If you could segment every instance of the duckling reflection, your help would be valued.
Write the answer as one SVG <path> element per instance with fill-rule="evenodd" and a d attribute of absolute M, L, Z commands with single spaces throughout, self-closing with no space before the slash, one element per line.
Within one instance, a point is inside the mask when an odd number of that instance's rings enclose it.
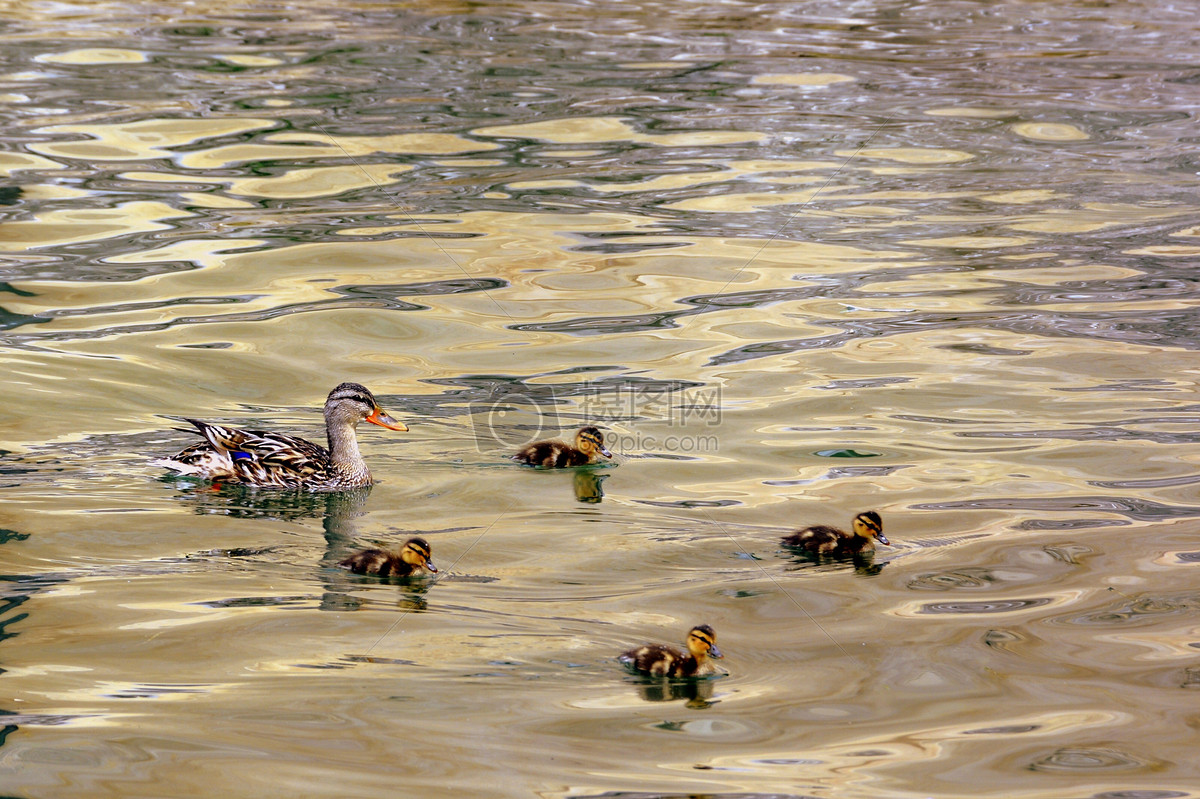
<path fill-rule="evenodd" d="M 680 700 L 686 700 L 686 707 L 700 709 L 709 707 L 716 703 L 711 701 L 715 688 L 715 681 L 708 679 L 698 679 L 692 678 L 668 680 L 644 677 L 637 687 L 640 698 L 649 702 L 656 702 Z"/>
<path fill-rule="evenodd" d="M 589 470 L 581 470 L 574 473 L 574 490 L 577 501 L 592 504 L 600 503 L 603 498 L 602 482 L 609 475 L 598 475 Z"/>
<path fill-rule="evenodd" d="M 437 573 L 438 569 L 431 560 L 431 547 L 425 539 L 418 537 L 408 539 L 396 554 L 375 548 L 361 550 L 339 562 L 339 566 L 348 569 L 355 574 L 403 578 L 417 575 L 423 571 Z"/>
<path fill-rule="evenodd" d="M 888 562 L 876 563 L 873 558 L 874 552 L 841 558 L 833 558 L 816 555 L 803 550 L 791 550 L 789 564 L 784 568 L 788 571 L 812 570 L 827 571 L 835 571 L 852 569 L 856 576 L 865 577 L 872 577 L 878 575 L 887 566 Z"/>
<path fill-rule="evenodd" d="M 347 585 L 333 586 L 322 594 L 318 608 L 323 611 L 348 612 L 380 607 L 388 602 L 386 595 L 361 596 L 346 591 Z M 395 606 L 401 610 L 413 612 L 422 612 L 428 609 L 427 594 L 431 586 L 431 581 L 419 580 L 404 580 L 395 582 L 395 587 L 399 589 L 395 601 Z"/>
<path fill-rule="evenodd" d="M 610 459 L 613 455 L 604 445 L 603 433 L 595 426 L 586 426 L 577 431 L 573 445 L 559 440 L 540 441 L 529 444 L 510 458 L 527 465 L 543 468 L 561 468 L 582 466 L 598 462 L 599 456 Z"/>

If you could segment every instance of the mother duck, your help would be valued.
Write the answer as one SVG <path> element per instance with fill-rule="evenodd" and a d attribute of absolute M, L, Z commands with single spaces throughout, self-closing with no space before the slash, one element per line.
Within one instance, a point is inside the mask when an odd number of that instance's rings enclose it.
<path fill-rule="evenodd" d="M 153 462 L 182 474 L 251 486 L 318 491 L 338 491 L 370 486 L 374 481 L 358 448 L 356 428 L 363 420 L 395 431 L 408 431 L 407 426 L 394 420 L 381 409 L 370 391 L 360 384 L 347 382 L 339 385 L 330 392 L 323 408 L 329 444 L 328 449 L 302 438 L 279 433 L 226 427 L 190 418 L 183 418 L 197 429 L 184 432 L 198 432 L 205 440 L 187 447 L 173 456 Z"/>

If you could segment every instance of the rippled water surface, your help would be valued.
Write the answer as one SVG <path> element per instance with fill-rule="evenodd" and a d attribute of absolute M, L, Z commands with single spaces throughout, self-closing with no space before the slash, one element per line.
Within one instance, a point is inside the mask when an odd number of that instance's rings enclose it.
<path fill-rule="evenodd" d="M 2 343 L 0 792 L 19 797 L 312 796 L 748 797 L 1150 799 L 1200 796 L 1195 740 L 1200 672 L 1197 313 L 1200 27 L 1192 4 L 1169 2 L 597 2 L 0 4 L 0 218 Z M 319 405 L 341 380 L 365 383 L 410 433 L 364 426 L 359 438 L 379 484 L 353 495 L 256 492 L 167 478 L 147 461 L 191 442 L 166 416 L 189 416 L 323 437 Z M 728 676 L 694 685 L 643 684 L 623 671 L 614 656 L 649 639 L 675 643 L 697 622 L 716 628 Z M 779 548 L 780 534 L 813 523 L 844 525 L 862 510 L 879 509 L 892 544 L 868 564 L 806 562 Z M 568 434 L 585 420 L 602 426 L 618 454 L 614 467 L 553 473 L 521 469 L 504 456 L 537 434 Z M 417 533 L 431 541 L 439 579 L 400 583 L 348 576 L 333 565 L 356 546 L 398 543 Z"/>

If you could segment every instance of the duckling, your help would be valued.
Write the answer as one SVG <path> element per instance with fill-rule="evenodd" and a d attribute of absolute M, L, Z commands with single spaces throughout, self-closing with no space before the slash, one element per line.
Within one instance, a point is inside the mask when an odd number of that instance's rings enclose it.
<path fill-rule="evenodd" d="M 852 533 L 833 527 L 822 525 L 811 526 L 783 538 L 782 543 L 786 546 L 803 549 L 812 554 L 839 557 L 850 557 L 870 554 L 874 549 L 876 541 L 885 545 L 891 544 L 882 531 L 882 519 L 877 511 L 868 511 L 857 514 L 852 523 Z"/>
<path fill-rule="evenodd" d="M 670 645 L 648 644 L 620 655 L 617 659 L 628 667 L 649 676 L 679 678 L 703 676 L 712 673 L 716 670 L 710 660 L 723 658 L 723 653 L 717 648 L 715 632 L 709 625 L 697 625 L 689 631 L 686 641 L 688 656 Z"/>
<path fill-rule="evenodd" d="M 585 426 L 576 433 L 573 446 L 559 440 L 548 440 L 531 443 L 512 456 L 512 459 L 528 465 L 546 468 L 557 468 L 581 466 L 597 462 L 599 454 L 606 458 L 611 458 L 612 454 L 604 445 L 604 438 L 602 432 L 594 426 Z"/>
<path fill-rule="evenodd" d="M 383 577 L 405 577 L 410 576 L 423 568 L 435 574 L 439 571 L 430 559 L 432 552 L 427 541 L 419 536 L 408 540 L 396 554 L 375 548 L 358 551 L 337 564 L 357 574 L 365 574 Z"/>

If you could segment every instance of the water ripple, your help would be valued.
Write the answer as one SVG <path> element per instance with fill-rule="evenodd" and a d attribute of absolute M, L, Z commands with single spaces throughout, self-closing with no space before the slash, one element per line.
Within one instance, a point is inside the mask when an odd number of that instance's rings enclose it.
<path fill-rule="evenodd" d="M 378 309 L 394 311 L 429 311 L 429 306 L 399 300 L 399 296 L 435 296 L 485 291 L 508 286 L 506 281 L 494 278 L 463 278 L 412 284 L 380 285 L 348 285 L 329 289 L 332 293 L 339 294 L 340 298 L 279 305 L 261 310 L 210 316 L 186 316 L 163 322 L 147 323 L 82 331 L 48 331 L 9 337 L 12 344 L 28 344 L 40 341 L 74 341 L 165 330 L 192 325 L 266 321 L 292 315 L 320 311 L 355 309 Z M 46 311 L 40 321 L 48 321 L 58 317 L 93 316 L 137 310 L 154 310 L 181 305 L 247 303 L 256 300 L 257 296 L 205 297 L 182 298 L 95 308 Z"/>
<path fill-rule="evenodd" d="M 1083 510 L 1112 512 L 1139 521 L 1158 521 L 1177 518 L 1188 518 L 1200 515 L 1200 506 L 1175 506 L 1138 498 L 1127 498 L 1086 496 L 1074 497 L 987 498 L 974 500 L 913 504 L 912 509 L 943 510 L 1025 510 L 1067 512 L 1077 512 Z"/>
<path fill-rule="evenodd" d="M 1027 310 L 1009 313 L 969 312 L 950 314 L 919 314 L 854 322 L 832 319 L 814 319 L 810 322 L 845 329 L 843 334 L 753 344 L 736 348 L 710 359 L 710 365 L 732 364 L 763 357 L 790 354 L 805 350 L 838 346 L 855 339 L 888 337 L 924 330 L 993 330 L 1055 338 L 1072 337 L 1117 341 L 1149 347 L 1168 347 L 1189 350 L 1200 348 L 1200 321 L 1192 314 L 1175 311 L 1150 311 L 1117 313 L 1083 312 L 1072 314 Z"/>
<path fill-rule="evenodd" d="M 983 601 L 928 603 L 922 605 L 919 612 L 927 614 L 990 614 L 1014 612 L 1047 605 L 1055 600 L 1048 598 L 1041 598 Z"/>
<path fill-rule="evenodd" d="M 1115 749 L 1092 749 L 1071 747 L 1058 750 L 1029 764 L 1028 769 L 1035 771 L 1058 772 L 1085 772 L 1097 770 L 1124 770 L 1150 768 L 1159 765 L 1156 761 L 1142 759 Z"/>

